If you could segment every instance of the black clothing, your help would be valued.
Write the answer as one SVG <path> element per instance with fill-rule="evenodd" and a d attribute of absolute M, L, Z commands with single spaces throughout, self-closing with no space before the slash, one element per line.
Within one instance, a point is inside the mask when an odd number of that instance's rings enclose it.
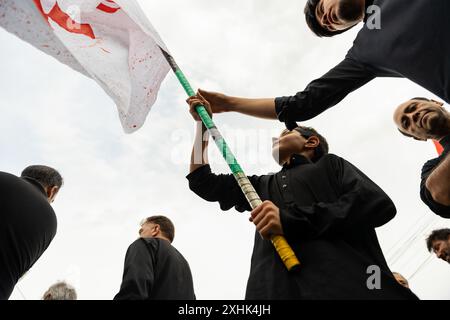
<path fill-rule="evenodd" d="M 315 164 L 301 156 L 294 156 L 290 166 L 286 166 L 279 172 L 273 175 L 253 176 L 249 178 L 262 200 L 269 200 L 279 207 L 284 234 L 302 264 L 299 272 L 289 273 L 283 264 L 270 241 L 265 240 L 256 232 L 249 279 L 245 299 L 417 299 L 412 293 L 397 283 L 388 267 L 378 242 L 375 229 L 391 220 L 396 214 L 395 206 L 387 195 L 374 183 L 353 165 L 341 158 L 331 154 L 323 157 Z M 222 210 L 228 210 L 234 207 L 239 211 L 251 210 L 243 194 L 232 175 L 214 175 L 207 164 L 188 175 L 189 185 L 192 191 L 207 201 L 218 201 Z M 381 290 L 369 290 L 366 284 L 369 277 L 366 270 L 373 265 L 379 266 L 381 270 Z"/>
<path fill-rule="evenodd" d="M 191 272 L 188 263 L 184 258 L 168 241 L 154 238 L 140 238 L 130 245 L 126 254 L 123 278 L 122 284 L 119 293 L 115 296 L 114 300 L 195 300 L 193 282 Z"/>
<path fill-rule="evenodd" d="M 290 123 L 297 121 L 304 121 L 312 118 L 338 103 L 350 93 L 377 77 L 402 77 L 407 78 L 427 89 L 450 104 L 450 60 L 448 56 L 450 52 L 450 20 L 448 16 L 450 12 L 450 0 L 436 0 L 432 2 L 420 0 L 374 0 L 373 4 L 379 6 L 381 10 L 381 29 L 370 29 L 366 22 L 344 60 L 322 77 L 310 83 L 305 90 L 291 97 L 276 98 L 276 111 L 280 121 Z"/>
<path fill-rule="evenodd" d="M 422 201 L 429 206 L 430 209 L 435 213 L 444 218 L 450 218 L 450 206 L 445 206 L 434 201 L 429 191 L 426 187 L 426 182 L 429 176 L 438 165 L 449 155 L 450 151 L 450 134 L 440 141 L 440 143 L 444 149 L 443 153 L 438 157 L 427 162 L 425 164 L 422 169 L 421 179 L 421 193 L 420 191 Z"/>
<path fill-rule="evenodd" d="M 4 300 L 8 299 L 18 281 L 34 264 L 48 247 L 56 234 L 57 224 L 56 216 L 51 206 L 48 202 L 44 188 L 37 181 L 30 178 L 20 178 L 4 172 L 0 172 L 0 300 Z"/>

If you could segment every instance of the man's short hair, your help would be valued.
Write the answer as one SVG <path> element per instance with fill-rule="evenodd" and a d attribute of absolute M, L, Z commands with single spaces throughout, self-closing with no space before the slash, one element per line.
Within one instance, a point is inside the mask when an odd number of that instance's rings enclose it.
<path fill-rule="evenodd" d="M 37 181 L 45 187 L 53 187 L 55 186 L 59 188 L 63 185 L 63 179 L 59 172 L 55 169 L 47 166 L 41 165 L 33 165 L 25 168 L 21 174 L 21 178 L 31 178 Z"/>
<path fill-rule="evenodd" d="M 175 229 L 174 225 L 170 219 L 164 216 L 152 216 L 145 219 L 142 224 L 149 223 L 158 224 L 163 235 L 168 238 L 170 242 L 173 242 L 175 234 Z"/>
<path fill-rule="evenodd" d="M 427 247 L 430 252 L 433 250 L 433 243 L 436 241 L 445 241 L 449 240 L 450 236 L 450 230 L 449 228 L 445 228 L 445 229 L 434 230 L 427 239 L 426 241 Z"/>
<path fill-rule="evenodd" d="M 328 154 L 329 150 L 329 146 L 327 140 L 313 128 L 312 127 L 298 126 L 298 127 L 293 130 L 295 130 L 299 132 L 303 137 L 308 138 L 315 136 L 319 139 L 319 146 L 316 147 L 314 151 L 314 155 L 312 159 L 311 160 L 312 162 L 316 162 L 325 155 Z"/>
<path fill-rule="evenodd" d="M 321 0 L 308 0 L 305 6 L 304 12 L 307 24 L 313 33 L 320 37 L 331 37 L 345 32 L 355 26 L 352 26 L 343 30 L 331 31 L 321 25 L 317 18 L 316 13 L 316 9 Z"/>
<path fill-rule="evenodd" d="M 66 283 L 67 282 L 62 281 L 55 284 L 50 287 L 44 294 L 42 299 L 45 300 L 77 300 L 77 294 L 74 288 Z"/>

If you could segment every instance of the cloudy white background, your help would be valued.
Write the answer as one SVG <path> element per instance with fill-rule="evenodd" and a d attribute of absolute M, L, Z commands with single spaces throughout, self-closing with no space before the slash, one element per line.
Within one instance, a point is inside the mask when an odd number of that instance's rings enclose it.
<path fill-rule="evenodd" d="M 58 232 L 50 247 L 17 286 L 11 299 L 39 299 L 49 286 L 59 280 L 66 280 L 75 285 L 80 299 L 112 299 L 120 287 L 126 249 L 136 238 L 140 219 L 159 213 L 169 216 L 176 225 L 175 245 L 189 261 L 194 277 L 196 293 L 199 299 L 243 299 L 249 270 L 254 231 L 246 216 L 233 211 L 221 212 L 217 204 L 206 203 L 190 192 L 186 181 L 194 124 L 187 111 L 184 93 L 173 75 L 169 74 L 161 89 L 159 97 L 144 127 L 132 136 L 123 133 L 114 104 L 96 83 L 75 72 L 0 29 L 0 83 L 1 87 L 0 102 L 0 170 L 16 174 L 29 164 L 45 164 L 57 167 L 65 178 L 65 185 L 53 206 L 58 216 Z M 302 13 L 305 0 L 268 0 L 222 1 L 200 0 L 140 0 L 143 9 L 193 84 L 198 87 L 244 97 L 271 97 L 294 94 L 341 60 L 351 45 L 357 30 L 333 39 L 317 39 L 307 30 Z M 450 222 L 435 218 L 418 198 L 421 164 L 437 154 L 431 142 L 421 143 L 399 136 L 392 121 L 392 113 L 396 105 L 413 96 L 434 96 L 405 79 L 378 79 L 352 94 L 340 104 L 307 124 L 315 127 L 328 137 L 332 152 L 346 158 L 364 171 L 392 197 L 398 208 L 397 218 L 378 230 L 380 241 L 391 268 L 409 278 L 412 289 L 422 299 L 450 299 L 450 267 L 427 253 L 424 240 L 432 228 L 449 227 Z M 236 114 L 217 115 L 215 119 L 248 174 L 260 174 L 279 170 L 270 155 L 270 138 L 284 128 L 280 123 L 249 118 Z M 217 154 L 212 160 L 216 172 L 228 172 Z"/>

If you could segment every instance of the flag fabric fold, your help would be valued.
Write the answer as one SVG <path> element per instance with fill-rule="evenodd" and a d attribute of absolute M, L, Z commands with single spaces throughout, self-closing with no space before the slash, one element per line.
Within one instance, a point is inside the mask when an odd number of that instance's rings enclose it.
<path fill-rule="evenodd" d="M 148 114 L 156 100 L 159 89 L 170 68 L 160 49 L 168 50 L 156 31 L 146 17 L 136 0 L 0 0 L 0 26 L 54 58 L 96 81 L 117 105 L 120 119 L 125 132 L 130 133 L 135 131 L 143 125 Z"/>

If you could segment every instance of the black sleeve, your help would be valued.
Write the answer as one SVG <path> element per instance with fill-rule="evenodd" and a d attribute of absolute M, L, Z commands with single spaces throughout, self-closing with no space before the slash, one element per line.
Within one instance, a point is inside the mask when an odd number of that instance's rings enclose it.
<path fill-rule="evenodd" d="M 350 93 L 356 90 L 376 77 L 376 75 L 362 64 L 348 57 L 320 78 L 310 83 L 305 90 L 289 97 L 280 97 L 275 99 L 276 111 L 279 121 L 284 122 L 305 121 L 313 118 L 341 101 Z"/>
<path fill-rule="evenodd" d="M 200 197 L 210 202 L 219 202 L 221 209 L 225 211 L 234 207 L 238 212 L 251 211 L 250 206 L 238 184 L 232 174 L 223 174 L 217 175 L 211 172 L 211 169 L 209 165 L 204 165 L 188 175 L 187 177 L 190 189 Z M 250 181 L 257 191 L 259 178 L 255 176 L 249 177 Z"/>
<path fill-rule="evenodd" d="M 434 200 L 430 192 L 426 186 L 426 182 L 429 176 L 433 171 L 440 163 L 440 158 L 436 158 L 425 163 L 422 169 L 420 191 L 420 195 L 423 202 L 436 214 L 444 218 L 450 218 L 450 207 L 442 205 Z"/>
<path fill-rule="evenodd" d="M 393 219 L 396 213 L 395 205 L 385 192 L 358 169 L 343 159 L 335 156 L 330 159 L 331 174 L 335 177 L 339 197 L 335 202 L 327 203 L 320 202 L 316 203 L 311 206 L 303 206 L 291 205 L 284 209 L 280 210 L 281 220 L 284 232 L 287 238 L 293 238 L 310 239 L 336 235 L 354 231 L 359 232 L 378 227 L 383 225 Z"/>
<path fill-rule="evenodd" d="M 154 274 L 155 252 L 156 248 L 154 248 L 150 245 L 147 246 L 144 239 L 138 239 L 127 250 L 125 261 L 123 279 L 119 293 L 115 296 L 114 300 L 148 300 L 154 283 Z"/>

